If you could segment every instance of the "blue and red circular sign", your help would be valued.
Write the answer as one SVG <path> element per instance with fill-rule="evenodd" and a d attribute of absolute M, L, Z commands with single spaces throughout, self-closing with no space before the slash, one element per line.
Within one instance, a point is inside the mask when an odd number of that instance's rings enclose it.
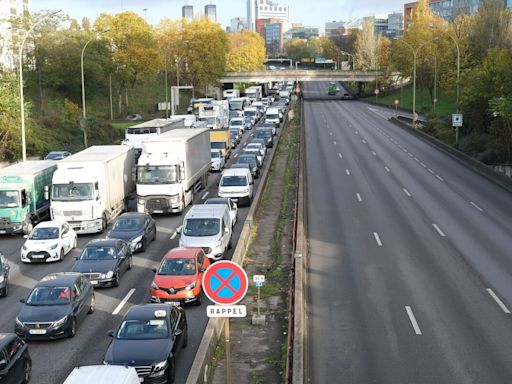
<path fill-rule="evenodd" d="M 204 292 L 211 301 L 220 305 L 233 305 L 240 301 L 246 294 L 248 287 L 248 279 L 245 270 L 235 262 L 223 260 L 214 263 L 204 272 L 202 284 Z"/>

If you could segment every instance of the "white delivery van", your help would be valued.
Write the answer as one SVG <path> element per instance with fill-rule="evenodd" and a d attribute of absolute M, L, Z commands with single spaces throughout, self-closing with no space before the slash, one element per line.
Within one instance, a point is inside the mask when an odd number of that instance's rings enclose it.
<path fill-rule="evenodd" d="M 265 121 L 268 122 L 274 123 L 276 127 L 279 127 L 280 123 L 282 120 L 282 115 L 279 110 L 278 108 L 268 108 L 265 115 Z"/>
<path fill-rule="evenodd" d="M 251 204 L 253 196 L 253 180 L 251 172 L 249 169 L 239 168 L 231 168 L 223 171 L 219 184 L 218 193 L 218 197 L 226 197 L 230 198 L 238 204 L 244 203 L 247 205 Z"/>
<path fill-rule="evenodd" d="M 88 366 L 76 367 L 69 375 L 63 384 L 92 384 L 90 383 L 101 384 L 105 383 L 112 384 L 139 384 L 140 382 L 136 371 L 134 367 L 111 365 L 92 365 Z"/>
<path fill-rule="evenodd" d="M 232 234 L 231 221 L 228 207 L 225 205 L 194 205 L 187 213 L 184 218 L 180 233 L 181 234 L 179 244 L 180 247 L 201 247 L 210 260 L 215 261 L 222 259 L 231 247 L 231 238 Z"/>

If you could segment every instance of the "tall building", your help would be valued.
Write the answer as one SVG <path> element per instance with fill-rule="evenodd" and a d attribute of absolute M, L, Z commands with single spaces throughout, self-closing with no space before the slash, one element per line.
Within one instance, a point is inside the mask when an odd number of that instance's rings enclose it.
<path fill-rule="evenodd" d="M 256 10 L 255 5 L 256 7 L 256 0 L 247 0 L 247 29 L 252 32 L 256 31 L 255 30 Z"/>
<path fill-rule="evenodd" d="M 247 21 L 245 18 L 235 17 L 237 18 L 233 18 L 230 20 L 230 24 L 229 31 L 232 32 L 237 32 L 247 29 Z"/>
<path fill-rule="evenodd" d="M 217 22 L 216 7 L 216 5 L 212 4 L 207 4 L 209 5 L 205 5 L 204 12 L 205 10 L 205 16 L 214 22 Z"/>
<path fill-rule="evenodd" d="M 283 46 L 283 24 L 280 22 L 276 22 L 274 23 L 268 23 L 265 27 L 265 40 L 266 52 L 267 56 L 276 56 L 282 52 Z"/>
<path fill-rule="evenodd" d="M 330 22 L 326 22 L 325 25 L 325 36 L 328 37 L 335 37 L 345 35 L 346 33 L 345 23 L 342 21 L 334 21 Z"/>
<path fill-rule="evenodd" d="M 193 6 L 191 5 L 184 5 L 182 8 L 182 18 L 189 19 L 193 19 L 194 15 L 193 14 Z"/>
<path fill-rule="evenodd" d="M 400 11 L 396 11 L 389 14 L 388 15 L 388 37 L 397 37 L 403 35 L 404 23 L 404 17 L 402 12 Z"/>
<path fill-rule="evenodd" d="M 313 37 L 318 37 L 319 35 L 319 28 L 315 27 L 314 27 L 295 26 L 297 27 L 292 28 L 288 30 L 284 33 L 284 41 L 287 41 L 296 38 L 300 39 L 307 40 Z"/>
<path fill-rule="evenodd" d="M 16 42 L 16 38 L 11 29 L 11 25 L 8 20 L 13 17 L 17 17 L 30 12 L 30 6 L 31 0 L 12 0 L 8 1 L 0 1 L 0 69 L 5 70 L 13 70 L 17 64 L 16 55 L 14 51 L 14 46 Z"/>
<path fill-rule="evenodd" d="M 277 19 L 281 21 L 286 29 L 290 22 L 290 7 L 287 5 L 282 5 L 274 3 L 269 0 L 256 0 L 256 12 L 255 19 Z"/>

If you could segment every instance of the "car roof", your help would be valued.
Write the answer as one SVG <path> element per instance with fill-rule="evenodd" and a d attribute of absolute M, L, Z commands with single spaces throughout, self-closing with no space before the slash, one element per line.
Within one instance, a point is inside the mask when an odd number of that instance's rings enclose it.
<path fill-rule="evenodd" d="M 124 240 L 116 239 L 93 239 L 88 242 L 85 247 L 92 246 L 92 245 L 97 246 L 114 246 L 119 242 Z"/>
<path fill-rule="evenodd" d="M 204 204 L 228 204 L 228 203 L 230 199 L 228 198 L 220 197 L 217 197 L 213 198 L 209 198 L 206 200 L 205 200 Z"/>
<path fill-rule="evenodd" d="M 221 177 L 228 176 L 245 176 L 250 173 L 249 169 L 243 168 L 228 168 L 223 171 Z"/>
<path fill-rule="evenodd" d="M 2 348 L 13 340 L 17 338 L 18 336 L 14 333 L 0 333 L 0 349 Z"/>
<path fill-rule="evenodd" d="M 235 163 L 233 164 L 232 164 L 230 168 L 237 168 L 250 169 L 250 165 L 247 163 Z"/>
<path fill-rule="evenodd" d="M 193 205 L 191 209 L 187 213 L 185 217 L 186 219 L 195 218 L 217 218 L 222 215 L 228 208 L 223 205 L 219 205 L 209 204 L 207 205 L 202 204 L 198 205 Z"/>
<path fill-rule="evenodd" d="M 123 218 L 139 218 L 139 217 L 143 218 L 147 215 L 145 213 L 141 212 L 126 212 L 122 214 L 118 217 L 118 219 Z"/>
<path fill-rule="evenodd" d="M 171 310 L 171 305 L 167 304 L 146 304 L 144 305 L 138 305 L 130 307 L 125 315 L 123 319 L 145 320 L 149 318 L 155 318 L 155 311 L 165 311 L 167 316 L 168 316 Z"/>
<path fill-rule="evenodd" d="M 170 250 L 164 255 L 164 259 L 177 258 L 194 258 L 202 249 L 198 247 L 178 247 Z"/>
<path fill-rule="evenodd" d="M 38 286 L 51 287 L 60 286 L 70 286 L 76 281 L 78 277 L 82 276 L 82 274 L 77 272 L 58 272 L 56 273 L 52 273 L 45 276 L 35 285 Z"/>

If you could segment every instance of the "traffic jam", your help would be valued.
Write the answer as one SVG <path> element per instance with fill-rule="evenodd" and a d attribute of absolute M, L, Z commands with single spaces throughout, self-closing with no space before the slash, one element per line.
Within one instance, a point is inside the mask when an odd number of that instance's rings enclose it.
<path fill-rule="evenodd" d="M 256 194 L 269 154 L 276 146 L 295 84 L 279 82 L 249 87 L 242 96 L 239 89 L 224 90 L 224 100 L 205 98 L 191 100 L 188 114 L 139 122 L 126 129 L 124 141 L 118 145 L 98 145 L 55 159 L 29 160 L 0 168 L 0 238 L 22 242 L 18 255 L 7 254 L 0 248 L 0 303 L 11 295 L 10 288 L 17 289 L 22 270 L 28 266 L 34 270 L 43 265 L 52 266 L 51 272 L 32 282 L 27 295 L 19 299 L 19 309 L 12 319 L 12 333 L 0 333 L 0 383 L 39 382 L 35 358 L 30 352 L 33 341 L 36 348 L 57 339 L 74 338 L 99 308 L 105 308 L 104 292 L 136 280 L 151 279 L 146 295 L 147 302 L 134 305 L 125 297 L 113 313 L 125 313 L 107 333 L 110 341 L 102 359 L 94 365 L 81 367 L 81 360 L 67 377 L 65 384 L 92 382 L 100 377 L 112 377 L 111 383 L 173 383 L 180 368 L 176 360 L 189 341 L 189 330 L 195 326 L 193 318 L 187 319 L 187 309 L 207 303 L 230 304 L 241 299 L 232 300 L 226 281 L 230 280 L 247 291 L 246 278 L 228 264 L 244 220 Z M 158 263 L 139 276 L 146 252 L 156 240 L 177 239 L 178 246 L 162 252 Z M 247 315 L 243 305 L 209 305 L 202 314 L 212 317 L 239 317 Z M 208 272 L 208 286 L 216 289 L 205 290 L 203 282 Z M 170 231 L 170 221 L 180 223 Z M 62 271 L 63 264 L 72 266 Z"/>

